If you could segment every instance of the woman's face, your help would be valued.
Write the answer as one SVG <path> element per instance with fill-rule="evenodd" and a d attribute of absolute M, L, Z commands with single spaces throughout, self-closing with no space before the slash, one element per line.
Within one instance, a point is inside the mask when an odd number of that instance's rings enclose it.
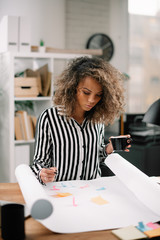
<path fill-rule="evenodd" d="M 91 77 L 87 76 L 87 77 L 80 81 L 77 88 L 77 95 L 76 93 L 77 99 L 77 107 L 81 110 L 85 112 L 85 111 L 89 111 L 101 100 L 103 91 L 102 92 L 102 87 L 98 81 Z"/>

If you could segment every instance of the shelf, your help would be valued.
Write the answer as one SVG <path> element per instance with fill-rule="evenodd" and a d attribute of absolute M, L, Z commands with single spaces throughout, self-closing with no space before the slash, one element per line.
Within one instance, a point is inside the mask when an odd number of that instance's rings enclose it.
<path fill-rule="evenodd" d="M 15 145 L 19 144 L 23 144 L 34 143 L 35 141 L 35 139 L 30 139 L 32 140 L 16 140 L 14 141 Z"/>
<path fill-rule="evenodd" d="M 42 59 L 46 58 L 61 59 L 70 59 L 79 57 L 84 56 L 84 54 L 67 53 L 48 53 L 32 52 L 19 52 L 11 54 L 16 58 L 40 58 L 38 59 L 44 58 Z M 91 56 L 93 55 L 87 54 L 85 54 L 85 56 Z"/>
<path fill-rule="evenodd" d="M 15 96 L 14 101 L 47 101 L 52 100 L 52 97 L 29 97 L 31 98 L 27 97 L 16 97 Z"/>

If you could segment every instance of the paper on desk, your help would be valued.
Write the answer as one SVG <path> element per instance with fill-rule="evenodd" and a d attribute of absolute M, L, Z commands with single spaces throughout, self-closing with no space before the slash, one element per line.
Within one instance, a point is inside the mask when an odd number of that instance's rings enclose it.
<path fill-rule="evenodd" d="M 160 216 L 160 187 L 157 183 L 152 181 L 149 177 L 134 166 L 128 162 L 128 161 L 121 157 L 117 154 L 112 155 L 114 156 L 111 155 L 106 158 L 105 162 L 107 166 L 111 169 L 124 185 L 127 186 L 130 191 L 132 191 L 139 200 L 158 215 Z"/>
<path fill-rule="evenodd" d="M 19 168 L 18 175 L 18 180 L 26 202 L 31 208 L 35 200 L 47 197 L 52 205 L 54 210 L 50 216 L 43 220 L 37 220 L 40 222 L 46 227 L 52 231 L 62 233 L 71 233 L 80 232 L 101 230 L 125 227 L 131 225 L 137 226 L 138 222 L 142 221 L 145 223 L 159 221 L 160 219 L 160 215 L 158 211 L 155 214 L 157 203 L 154 199 L 150 198 L 150 207 L 148 203 L 143 204 L 144 197 L 140 199 L 143 194 L 139 193 L 142 188 L 147 198 L 150 194 L 157 198 L 157 202 L 160 200 L 158 190 L 153 181 L 148 181 L 148 177 L 141 172 L 117 154 L 111 154 L 106 161 L 111 170 L 118 176 L 100 178 L 88 181 L 82 180 L 49 183 L 47 186 L 42 186 L 37 180 L 29 167 L 24 165 Z M 142 187 L 135 185 L 136 178 L 142 179 L 142 186 L 146 186 L 145 181 L 149 184 L 149 188 L 144 191 Z M 26 172 L 26 167 L 27 169 L 27 175 Z"/>

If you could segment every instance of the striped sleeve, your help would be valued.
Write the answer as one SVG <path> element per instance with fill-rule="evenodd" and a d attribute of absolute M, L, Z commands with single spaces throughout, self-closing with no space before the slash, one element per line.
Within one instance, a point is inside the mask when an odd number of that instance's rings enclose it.
<path fill-rule="evenodd" d="M 47 168 L 51 166 L 52 150 L 52 143 L 50 134 L 48 121 L 47 112 L 43 112 L 39 118 L 38 122 L 35 146 L 35 151 L 33 161 L 31 168 L 35 174 L 38 179 L 40 180 L 39 177 L 39 173 L 42 168 L 45 167 Z"/>
<path fill-rule="evenodd" d="M 99 153 L 99 160 L 100 162 L 104 162 L 105 158 L 109 155 L 106 153 L 106 146 L 104 142 L 104 124 L 101 125 L 100 136 L 100 141 L 101 143 Z"/>

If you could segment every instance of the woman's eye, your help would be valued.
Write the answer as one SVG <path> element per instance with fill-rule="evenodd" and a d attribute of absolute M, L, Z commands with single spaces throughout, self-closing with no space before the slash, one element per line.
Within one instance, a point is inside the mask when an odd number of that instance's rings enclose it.
<path fill-rule="evenodd" d="M 102 96 L 102 94 L 98 95 L 97 93 L 97 97 L 101 98 Z"/>
<path fill-rule="evenodd" d="M 91 93 L 87 92 L 83 91 L 83 92 L 85 95 L 89 95 Z"/>

